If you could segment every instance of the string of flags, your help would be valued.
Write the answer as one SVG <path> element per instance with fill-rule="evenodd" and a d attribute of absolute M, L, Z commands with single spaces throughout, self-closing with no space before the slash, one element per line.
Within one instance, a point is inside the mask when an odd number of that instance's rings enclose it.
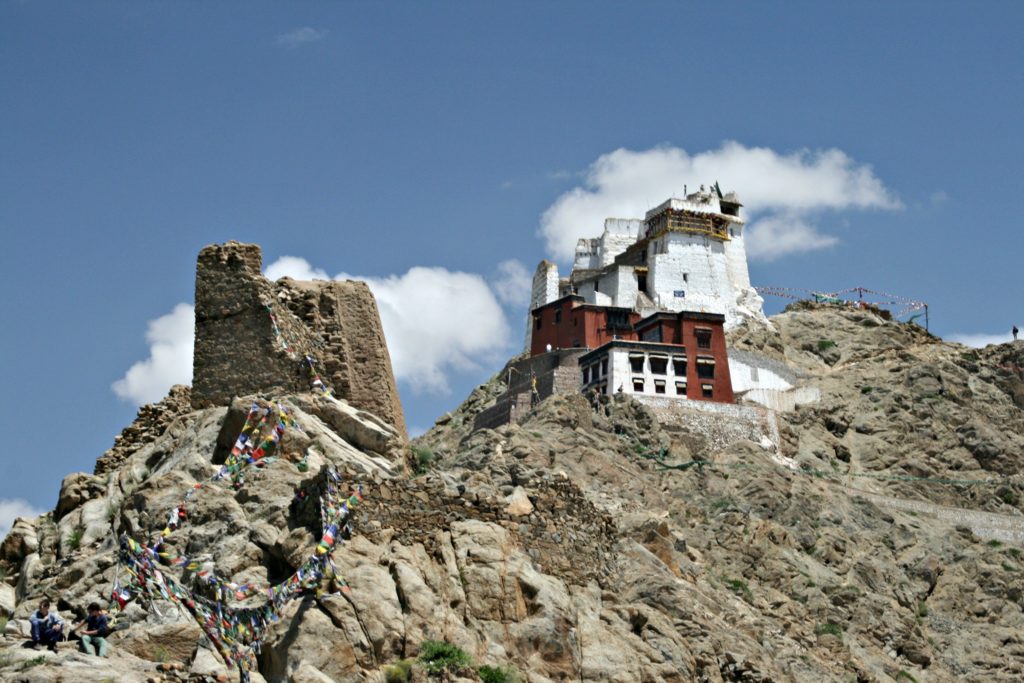
<path fill-rule="evenodd" d="M 310 353 L 302 354 L 301 360 L 296 350 L 296 345 L 288 340 L 286 336 L 282 331 L 273 308 L 269 303 L 264 305 L 270 319 L 275 338 L 285 353 L 294 360 L 299 360 L 300 364 L 308 368 L 313 391 L 328 396 L 332 396 L 331 390 L 325 383 L 319 373 L 314 357 Z"/>
<path fill-rule="evenodd" d="M 351 511 L 362 502 L 362 488 L 357 485 L 351 494 L 342 494 L 340 477 L 332 466 L 323 467 L 311 487 L 298 489 L 292 503 L 293 510 L 311 497 L 309 489 L 318 488 L 321 535 L 312 553 L 292 575 L 275 585 L 233 582 L 220 577 L 197 558 L 177 553 L 165 541 L 187 521 L 190 502 L 199 491 L 225 481 L 235 489 L 241 488 L 249 471 L 258 471 L 277 459 L 274 453 L 287 430 L 295 423 L 284 405 L 253 403 L 226 461 L 208 483 L 195 483 L 169 512 L 165 527 L 147 543 L 141 543 L 125 534 L 120 537 L 118 563 L 110 602 L 122 610 L 131 599 L 166 600 L 184 608 L 195 620 L 227 665 L 237 667 L 241 682 L 248 683 L 269 627 L 281 619 L 283 608 L 292 601 L 303 596 L 349 593 L 350 587 L 338 573 L 331 554 L 341 539 L 351 536 Z M 306 354 L 301 363 L 309 368 L 312 392 L 329 397 L 333 394 L 320 375 L 314 358 Z M 281 333 L 272 309 L 267 306 L 276 335 L 289 356 L 294 348 Z M 262 596 L 262 604 L 253 608 L 236 604 Z M 308 451 L 297 464 L 299 472 L 308 472 Z M 167 567 L 181 568 L 182 579 L 175 578 L 167 572 Z M 121 582 L 121 568 L 129 578 Z M 190 577 L 192 588 L 185 585 L 185 577 Z"/>
<path fill-rule="evenodd" d="M 928 305 L 926 302 L 914 300 L 894 294 L 878 291 L 863 287 L 854 287 L 832 292 L 825 292 L 799 288 L 788 287 L 758 286 L 756 290 L 759 294 L 797 300 L 813 300 L 826 303 L 840 303 L 848 305 L 857 305 L 863 303 L 869 303 L 876 306 L 896 306 L 903 307 L 894 314 L 898 317 L 926 309 Z M 885 300 L 866 301 L 862 298 L 866 294 L 880 297 Z M 854 293 L 858 294 L 858 299 L 848 299 L 843 296 Z"/>

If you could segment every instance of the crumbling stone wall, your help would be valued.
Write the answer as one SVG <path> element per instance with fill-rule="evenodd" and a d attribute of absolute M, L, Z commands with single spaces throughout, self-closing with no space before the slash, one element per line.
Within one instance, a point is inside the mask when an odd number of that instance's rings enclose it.
<path fill-rule="evenodd" d="M 406 434 L 406 427 L 388 350 L 375 299 L 366 282 L 352 280 L 301 282 L 286 278 L 276 283 L 278 299 L 290 309 L 315 336 L 315 342 L 320 350 L 317 357 L 323 364 L 324 378 L 337 394 L 351 403 L 376 415 L 396 427 L 402 435 Z"/>
<path fill-rule="evenodd" d="M 536 356 L 522 359 L 509 364 L 506 368 L 508 387 L 505 393 L 498 397 L 493 405 L 480 412 L 474 420 L 474 430 L 488 428 L 492 429 L 505 424 L 519 422 L 528 412 L 532 406 L 554 394 L 578 394 L 582 384 L 582 374 L 577 360 L 589 349 L 564 349 Z M 533 388 L 533 379 L 536 379 L 536 395 Z"/>
<path fill-rule="evenodd" d="M 739 440 L 747 440 L 759 443 L 766 438 L 777 450 L 780 440 L 776 416 L 773 411 L 755 406 L 744 406 L 703 401 L 681 401 L 667 398 L 644 396 L 633 397 L 648 407 L 663 427 L 676 427 L 684 430 L 701 441 L 699 450 L 720 450 Z"/>
<path fill-rule="evenodd" d="M 273 395 L 308 392 L 311 378 L 302 360 L 307 354 L 317 360 L 324 380 L 334 389 L 336 396 L 393 424 L 404 437 L 407 430 L 374 297 L 364 282 L 299 282 L 286 279 L 274 284 L 261 275 L 262 257 L 259 245 L 230 242 L 205 247 L 199 254 L 196 277 L 195 342 L 193 368 L 192 405 L 197 408 L 230 404 L 232 397 L 258 394 Z"/>
<path fill-rule="evenodd" d="M 358 517 L 358 533 L 376 540 L 384 530 L 393 530 L 393 538 L 405 544 L 421 543 L 431 553 L 439 539 L 437 530 L 449 527 L 453 522 L 471 519 L 499 524 L 509 530 L 543 572 L 557 576 L 570 584 L 583 585 L 593 579 L 603 584 L 612 566 L 618 531 L 613 518 L 593 506 L 575 484 L 564 478 L 549 476 L 522 483 L 535 509 L 527 515 L 517 516 L 507 512 L 508 504 L 502 496 L 485 496 L 464 487 L 454 488 L 435 478 L 391 479 L 364 483 L 364 498 Z"/>
<path fill-rule="evenodd" d="M 189 386 L 173 385 L 167 396 L 159 402 L 141 406 L 134 421 L 114 438 L 114 446 L 98 458 L 94 468 L 94 474 L 103 474 L 114 471 L 136 450 L 153 441 L 164 433 L 174 419 L 191 411 L 191 398 Z"/>

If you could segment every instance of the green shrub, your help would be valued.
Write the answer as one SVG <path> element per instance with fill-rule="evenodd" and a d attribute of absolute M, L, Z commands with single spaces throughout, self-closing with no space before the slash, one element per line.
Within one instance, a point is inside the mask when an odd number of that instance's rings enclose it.
<path fill-rule="evenodd" d="M 736 579 L 724 578 L 726 585 L 735 593 L 749 602 L 753 602 L 753 595 L 747 583 L 740 579 Z"/>
<path fill-rule="evenodd" d="M 73 551 L 79 549 L 85 533 L 85 527 L 81 524 L 77 524 L 72 530 L 68 537 L 67 542 L 69 549 Z"/>
<path fill-rule="evenodd" d="M 47 659 L 45 656 L 38 656 L 32 659 L 21 662 L 21 669 L 23 670 L 35 667 L 46 663 Z"/>
<path fill-rule="evenodd" d="M 485 665 L 478 668 L 477 672 L 482 683 L 517 683 L 519 679 L 518 675 L 513 668 L 495 667 Z"/>
<path fill-rule="evenodd" d="M 832 621 L 829 621 L 819 624 L 815 631 L 816 635 L 830 635 L 841 636 L 843 631 L 842 627 L 838 624 Z"/>
<path fill-rule="evenodd" d="M 817 348 L 820 353 L 834 347 L 836 347 L 836 343 L 831 340 L 822 339 L 817 342 Z"/>
<path fill-rule="evenodd" d="M 1008 505 L 1015 506 L 1019 503 L 1019 496 L 1012 490 L 1007 487 L 1000 487 L 997 492 L 997 497 L 1003 502 Z"/>
<path fill-rule="evenodd" d="M 862 394 L 867 394 L 871 393 L 874 389 L 873 387 L 869 386 L 865 386 L 860 389 Z"/>
<path fill-rule="evenodd" d="M 896 674 L 895 679 L 896 681 L 905 680 L 911 683 L 917 683 L 917 679 L 908 672 L 904 670 L 901 670 Z"/>
<path fill-rule="evenodd" d="M 409 659 L 405 659 L 397 662 L 395 664 L 384 667 L 385 683 L 406 683 L 410 680 L 413 660 Z"/>
<path fill-rule="evenodd" d="M 413 446 L 412 451 L 415 463 L 415 474 L 419 475 L 425 473 L 435 459 L 435 455 L 432 450 L 426 447 Z"/>
<path fill-rule="evenodd" d="M 456 673 L 462 669 L 471 665 L 471 658 L 467 653 L 453 644 L 441 641 L 425 641 L 421 646 L 419 661 L 429 675 L 436 675 L 446 672 Z"/>
<path fill-rule="evenodd" d="M 1022 554 L 1020 549 L 1016 548 L 1008 548 L 1006 551 L 1009 555 L 1015 559 L 1019 559 Z"/>
<path fill-rule="evenodd" d="M 929 611 L 927 603 L 923 601 L 918 601 L 917 613 L 919 617 L 925 617 L 928 615 Z"/>
<path fill-rule="evenodd" d="M 988 547 L 997 548 L 999 547 L 1002 546 L 1002 542 L 996 539 L 992 539 L 987 542 Z"/>

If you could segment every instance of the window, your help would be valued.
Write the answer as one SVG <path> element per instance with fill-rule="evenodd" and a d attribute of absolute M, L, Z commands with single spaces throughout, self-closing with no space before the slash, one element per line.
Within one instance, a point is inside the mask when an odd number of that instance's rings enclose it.
<path fill-rule="evenodd" d="M 654 380 L 655 390 L 655 394 L 666 394 L 666 384 L 665 380 L 658 380 Z"/>
<path fill-rule="evenodd" d="M 645 384 L 643 378 L 633 378 L 632 382 L 633 384 L 633 391 L 639 393 L 643 393 L 645 390 Z"/>
<path fill-rule="evenodd" d="M 541 316 L 539 315 L 534 315 L 534 329 L 536 330 L 540 330 L 541 328 Z"/>
<path fill-rule="evenodd" d="M 711 330 L 703 329 L 697 329 L 695 332 L 698 348 L 707 349 L 711 349 L 711 340 L 712 334 Z"/>
<path fill-rule="evenodd" d="M 685 378 L 687 371 L 687 361 L 685 357 L 672 357 L 673 369 L 674 376 Z"/>
<path fill-rule="evenodd" d="M 608 393 L 608 387 L 607 383 L 602 383 L 602 384 L 598 386 L 598 393 L 602 395 L 607 395 Z"/>
<path fill-rule="evenodd" d="M 642 373 L 644 370 L 644 355 L 630 355 L 630 365 L 632 372 L 637 373 Z"/>
<path fill-rule="evenodd" d="M 715 366 L 713 360 L 707 359 L 698 359 L 697 364 L 697 374 L 700 379 L 713 379 L 715 375 L 714 372 Z"/>
<path fill-rule="evenodd" d="M 676 395 L 685 396 L 687 392 L 687 386 L 686 382 L 675 382 L 675 391 Z"/>
<path fill-rule="evenodd" d="M 688 282 L 688 273 L 683 273 L 682 276 L 683 282 Z"/>
<path fill-rule="evenodd" d="M 582 380 L 584 385 L 588 384 L 591 380 L 591 374 L 590 376 L 591 371 L 590 367 L 583 367 L 583 373 Z"/>
<path fill-rule="evenodd" d="M 668 359 L 665 357 L 650 356 L 650 365 L 652 374 L 661 375 L 667 374 L 667 365 Z"/>
<path fill-rule="evenodd" d="M 608 361 L 607 356 L 601 360 L 601 366 L 600 375 L 603 377 L 607 375 L 608 367 Z"/>
<path fill-rule="evenodd" d="M 637 274 L 637 286 L 639 291 L 646 293 L 647 291 L 647 273 Z"/>
<path fill-rule="evenodd" d="M 702 398 L 713 398 L 713 385 L 707 384 L 701 384 L 702 392 Z"/>
<path fill-rule="evenodd" d="M 556 308 L 555 313 L 554 321 L 556 324 L 561 322 L 562 313 L 561 309 L 557 309 Z"/>
<path fill-rule="evenodd" d="M 647 328 L 641 332 L 641 340 L 649 342 L 662 342 L 662 328 L 659 326 L 655 326 Z"/>
<path fill-rule="evenodd" d="M 618 311 L 606 311 L 606 325 L 609 330 L 631 330 L 632 326 L 629 320 L 629 312 L 620 310 Z"/>

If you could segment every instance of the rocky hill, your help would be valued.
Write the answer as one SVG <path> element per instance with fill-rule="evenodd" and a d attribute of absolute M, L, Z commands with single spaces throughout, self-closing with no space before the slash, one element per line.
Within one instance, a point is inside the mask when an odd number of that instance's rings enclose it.
<path fill-rule="evenodd" d="M 1022 465 L 1024 458 L 1024 343 L 970 350 L 868 312 L 807 305 L 774 317 L 771 326 L 739 329 L 730 344 L 768 354 L 800 371 L 822 400 L 779 416 L 782 445 L 777 453 L 747 441 L 710 453 L 684 427 L 664 428 L 645 407 L 625 397 L 551 397 L 519 424 L 471 433 L 472 417 L 501 391 L 501 373 L 409 447 L 399 428 L 339 398 L 294 390 L 273 397 L 291 417 L 268 462 L 236 483 L 210 479 L 227 464 L 254 397 L 235 398 L 229 405 L 193 408 L 187 388 L 176 388 L 161 404 L 146 407 L 97 464 L 96 473 L 68 475 L 53 513 L 18 521 L 0 548 L 3 609 L 11 612 L 0 651 L 0 678 L 12 681 L 219 680 L 237 676 L 187 609 L 173 601 L 136 597 L 119 611 L 109 659 L 99 660 L 62 645 L 56 654 L 22 649 L 28 614 L 48 595 L 67 618 L 94 600 L 109 601 L 114 583 L 125 579 L 119 537 L 158 535 L 189 490 L 188 513 L 165 537 L 166 573 L 179 585 L 208 596 L 210 571 L 241 592 L 224 603 L 237 609 L 272 602 L 245 587 L 276 585 L 308 566 L 322 540 L 316 509 L 302 498 L 333 468 L 345 490 L 362 485 L 362 500 L 353 510 L 351 534 L 330 555 L 351 590 L 309 581 L 267 626 L 251 679 L 290 682 L 424 680 L 448 661 L 447 677 L 486 681 L 1016 681 L 1024 678 Z M 175 565 L 171 559 L 187 555 L 194 564 Z"/>

